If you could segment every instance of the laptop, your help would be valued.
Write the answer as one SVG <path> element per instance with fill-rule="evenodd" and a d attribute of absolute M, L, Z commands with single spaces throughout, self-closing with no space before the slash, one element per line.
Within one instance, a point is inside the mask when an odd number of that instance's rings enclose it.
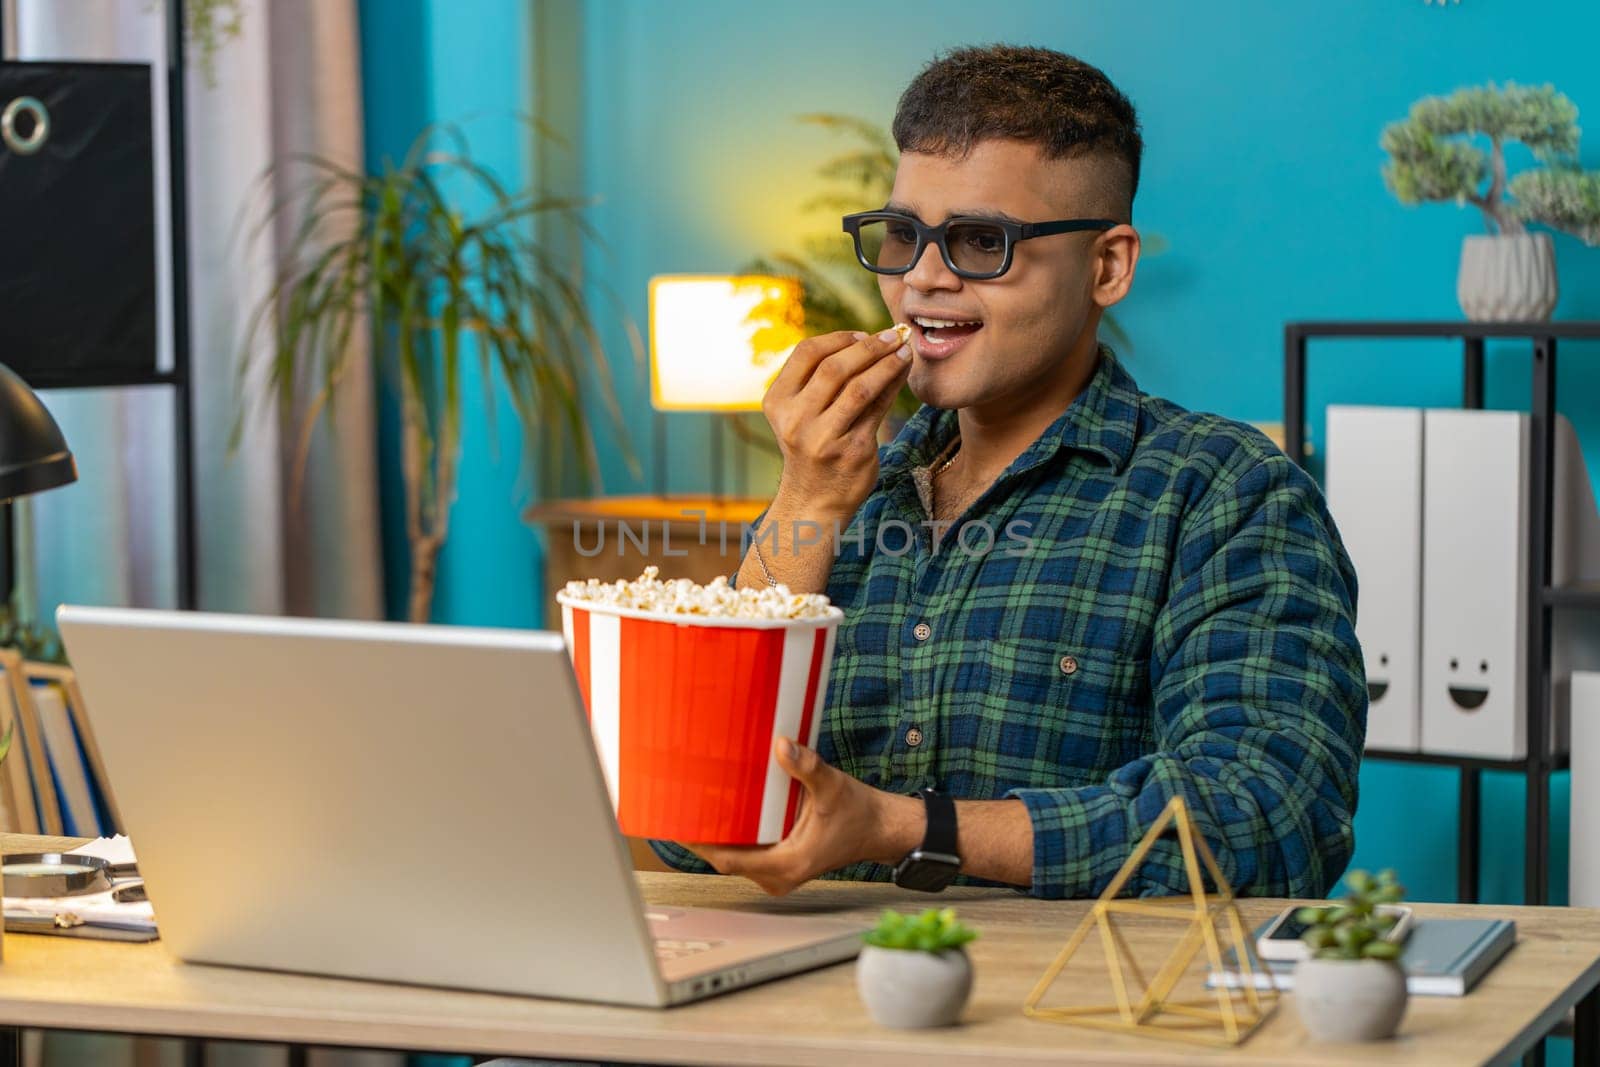
<path fill-rule="evenodd" d="M 557 633 L 63 606 L 57 617 L 158 922 L 169 950 L 188 961 L 650 1007 L 682 1003 L 856 956 L 863 925 L 828 917 L 645 906 L 618 829 L 563 640 Z"/>

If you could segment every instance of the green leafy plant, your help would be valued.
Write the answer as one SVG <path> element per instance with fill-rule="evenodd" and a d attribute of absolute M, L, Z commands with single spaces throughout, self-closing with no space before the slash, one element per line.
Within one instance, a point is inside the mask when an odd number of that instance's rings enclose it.
<path fill-rule="evenodd" d="M 242 34 L 244 15 L 244 0 L 148 0 L 145 11 L 153 13 L 164 8 L 166 3 L 183 2 L 185 42 L 190 54 L 197 62 L 208 87 L 216 87 L 216 57 L 223 45 Z"/>
<path fill-rule="evenodd" d="M 243 0 L 182 0 L 185 4 L 185 27 L 190 46 L 194 49 L 201 70 L 208 85 L 216 85 L 216 56 L 223 44 L 240 36 L 243 24 Z"/>
<path fill-rule="evenodd" d="M 865 943 L 881 948 L 911 950 L 937 953 L 960 948 L 978 937 L 977 932 L 958 921 L 953 909 L 930 909 L 916 916 L 885 910 L 874 928 L 863 935 Z"/>
<path fill-rule="evenodd" d="M 823 128 L 854 142 L 847 150 L 819 164 L 814 174 L 827 184 L 825 190 L 801 205 L 804 214 L 827 214 L 832 226 L 822 226 L 802 239 L 802 252 L 778 252 L 752 259 L 740 269 L 742 273 L 792 277 L 799 282 L 804 335 L 812 336 L 836 331 L 869 329 L 887 325 L 877 277 L 856 264 L 851 240 L 837 226 L 837 218 L 852 212 L 880 207 L 889 199 L 898 160 L 897 149 L 888 133 L 869 121 L 845 115 L 817 113 L 798 116 L 796 121 Z M 728 422 L 742 440 L 775 455 L 780 453 L 761 416 L 728 415 Z M 889 416 L 895 424 L 903 423 L 920 405 L 908 388 L 900 388 Z M 767 309 L 758 307 L 753 314 L 768 315 Z"/>
<path fill-rule="evenodd" d="M 25 660 L 50 663 L 66 663 L 66 658 L 62 642 L 54 630 L 29 618 L 15 605 L 0 604 L 0 647 L 16 649 Z"/>
<path fill-rule="evenodd" d="M 1402 203 L 1448 202 L 1480 208 L 1490 233 L 1521 234 L 1533 222 L 1573 234 L 1592 246 L 1600 241 L 1600 172 L 1583 171 L 1576 159 L 1580 133 L 1577 106 L 1551 86 L 1531 87 L 1508 83 L 1502 88 L 1493 84 L 1462 89 L 1448 96 L 1425 98 L 1414 103 L 1407 118 L 1385 127 L 1380 144 L 1390 157 L 1382 172 L 1387 185 Z M 1544 166 L 1509 177 L 1504 146 L 1510 142 L 1523 143 Z M 1488 151 L 1471 141 L 1478 137 L 1488 137 Z"/>
<path fill-rule="evenodd" d="M 782 252 L 752 260 L 744 270 L 750 273 L 790 276 L 799 280 L 807 334 L 816 334 L 886 325 L 877 276 L 860 268 L 856 261 L 850 239 L 838 226 L 838 218 L 852 212 L 882 207 L 891 194 L 898 155 L 889 133 L 866 120 L 838 114 L 799 115 L 797 121 L 822 128 L 856 142 L 845 151 L 821 163 L 814 172 L 828 187 L 800 206 L 803 214 L 826 214 L 828 225 L 802 238 L 802 253 Z"/>
<path fill-rule="evenodd" d="M 1402 946 L 1382 938 L 1398 921 L 1397 915 L 1379 911 L 1380 906 L 1398 904 L 1404 897 L 1405 891 L 1393 870 L 1385 869 L 1375 877 L 1363 870 L 1351 870 L 1345 877 L 1348 893 L 1341 902 L 1331 905 L 1302 907 L 1296 913 L 1296 918 L 1309 927 L 1301 937 L 1316 958 L 1348 960 L 1371 959 L 1392 961 L 1398 958 Z"/>
<path fill-rule="evenodd" d="M 447 535 L 462 448 L 463 376 L 469 359 L 479 363 L 486 410 L 493 419 L 496 378 L 510 400 L 541 489 L 589 488 L 599 469 L 582 383 L 594 381 L 628 466 L 638 472 L 613 388 L 609 363 L 570 254 L 558 254 L 535 225 L 548 220 L 571 226 L 581 237 L 595 238 L 579 211 L 585 201 L 508 188 L 472 158 L 460 129 L 447 125 L 424 130 L 399 166 L 386 162 L 380 174 L 357 173 L 320 157 L 297 157 L 286 164 L 303 179 L 271 206 L 257 236 L 277 223 L 292 232 L 275 284 L 252 316 L 247 354 L 260 347 L 271 355 L 265 376 L 282 412 L 293 412 L 302 389 L 311 396 L 299 420 L 293 493 L 297 496 L 316 423 L 333 409 L 333 399 L 350 366 L 357 330 L 371 329 L 378 373 L 398 385 L 406 523 L 410 552 L 409 618 L 421 622 L 430 615 L 438 555 Z M 247 357 L 240 366 L 240 392 L 248 392 L 255 363 Z M 463 202 L 484 205 L 471 218 L 463 213 Z M 237 445 L 243 414 L 233 430 Z M 555 137 L 536 123 L 535 133 Z"/>
<path fill-rule="evenodd" d="M 801 205 L 802 213 L 822 216 L 826 221 L 803 239 L 801 252 L 779 252 L 753 259 L 740 269 L 746 273 L 794 277 L 800 284 L 806 336 L 844 330 L 874 330 L 887 324 L 877 275 L 862 269 L 856 260 L 851 240 L 840 228 L 838 221 L 845 214 L 884 207 L 891 194 L 899 156 L 891 134 L 868 120 L 841 114 L 818 113 L 797 116 L 797 121 L 822 128 L 853 143 L 842 152 L 821 162 L 814 173 L 825 185 L 824 190 Z M 890 420 L 903 423 L 920 405 L 909 389 L 902 387 L 891 410 Z M 1116 344 L 1131 348 L 1131 339 L 1109 311 L 1100 319 L 1107 336 Z M 776 453 L 776 447 L 736 416 L 729 416 L 741 438 Z M 1166 250 L 1166 240 L 1156 233 L 1143 235 L 1143 255 L 1154 256 Z"/>
<path fill-rule="evenodd" d="M 25 599 L 16 591 L 11 603 L 0 603 L 0 648 L 15 649 L 25 661 L 66 664 L 65 650 L 58 634 L 29 617 L 19 602 Z M 14 740 L 16 724 L 11 713 L 6 711 L 0 718 L 4 723 L 4 732 L 0 736 L 0 763 L 6 759 Z"/>

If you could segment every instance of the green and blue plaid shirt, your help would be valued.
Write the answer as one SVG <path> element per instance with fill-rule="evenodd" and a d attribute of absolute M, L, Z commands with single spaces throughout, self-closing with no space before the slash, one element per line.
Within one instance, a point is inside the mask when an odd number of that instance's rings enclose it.
<path fill-rule="evenodd" d="M 1356 578 L 1316 483 L 1254 428 L 1144 395 L 1108 349 L 1087 390 L 994 483 L 933 549 L 926 523 L 927 470 L 954 446 L 956 412 L 923 407 L 880 454 L 882 477 L 843 537 L 826 593 L 843 611 L 818 749 L 823 759 L 871 785 L 902 794 L 929 786 L 963 799 L 1021 798 L 1034 828 L 1033 895 L 1084 898 L 1101 893 L 1172 797 L 1181 793 L 1229 882 L 1241 893 L 1320 898 L 1349 862 L 1367 703 L 1362 657 L 1354 632 Z M 1143 896 L 1184 892 L 1188 885 L 1175 839 L 1160 842 L 1125 890 Z M 679 846 L 656 842 L 657 853 L 684 870 L 710 869 Z M 883 880 L 891 869 L 863 862 L 828 877 Z"/>

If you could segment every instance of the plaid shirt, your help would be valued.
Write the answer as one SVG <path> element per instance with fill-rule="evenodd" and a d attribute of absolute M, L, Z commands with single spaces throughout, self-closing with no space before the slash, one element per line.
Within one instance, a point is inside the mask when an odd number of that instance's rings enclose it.
<path fill-rule="evenodd" d="M 1028 808 L 1035 836 L 1031 892 L 1040 897 L 1088 897 L 1102 892 L 1171 797 L 1181 793 L 1228 881 L 1241 893 L 1320 898 L 1349 862 L 1367 703 L 1363 663 L 1354 631 L 1356 577 L 1314 481 L 1254 428 L 1147 396 L 1105 348 L 1089 388 L 976 501 L 952 530 L 933 549 L 926 526 L 928 470 L 955 446 L 956 413 L 924 406 L 880 454 L 881 478 L 843 537 L 826 593 L 843 611 L 819 745 L 820 756 L 870 785 L 903 794 L 928 786 L 964 799 L 1019 798 Z M 1142 896 L 1183 893 L 1188 885 L 1175 839 L 1151 851 L 1125 891 Z M 862 862 L 828 877 L 883 880 L 893 873 L 883 865 Z M 676 845 L 656 843 L 658 853 L 683 870 L 709 869 Z"/>

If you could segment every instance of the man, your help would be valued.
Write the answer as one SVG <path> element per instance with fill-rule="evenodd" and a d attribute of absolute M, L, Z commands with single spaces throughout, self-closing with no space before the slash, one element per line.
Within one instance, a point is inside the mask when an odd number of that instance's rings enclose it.
<path fill-rule="evenodd" d="M 1145 395 L 1095 333 L 1102 314 L 1130 291 L 1141 245 L 1130 218 L 1143 147 L 1133 107 L 1097 68 L 1048 49 L 998 46 L 960 50 L 927 66 L 902 96 L 892 130 L 902 153 L 889 205 L 846 221 L 895 321 L 912 324 L 912 337 L 834 333 L 803 342 L 770 386 L 763 407 L 784 454 L 782 479 L 736 580 L 824 592 L 844 611 L 817 752 L 782 741 L 774 755 L 806 789 L 802 815 L 785 841 L 762 849 L 656 843 L 675 866 L 744 875 L 776 894 L 819 876 L 883 879 L 934 890 L 954 879 L 1022 886 L 1042 898 L 1100 894 L 1173 795 L 1182 795 L 1229 882 L 1242 893 L 1323 896 L 1348 863 L 1366 710 L 1363 664 L 1354 632 L 1356 578 L 1314 481 L 1256 430 Z M 1161 842 L 1127 888 L 1147 896 L 1184 891 L 1186 880 L 1176 842 Z M 881 453 L 874 434 L 903 382 L 925 405 Z"/>

